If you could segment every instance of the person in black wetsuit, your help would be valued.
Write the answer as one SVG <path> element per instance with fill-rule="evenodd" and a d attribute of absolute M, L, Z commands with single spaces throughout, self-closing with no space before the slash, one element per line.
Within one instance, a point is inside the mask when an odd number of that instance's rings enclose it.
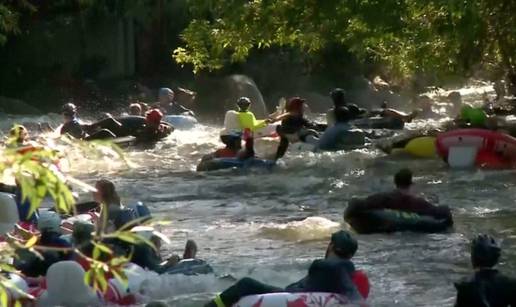
<path fill-rule="evenodd" d="M 175 99 L 175 93 L 169 88 L 160 88 L 158 97 L 159 101 L 159 105 L 160 109 L 169 115 L 186 115 L 195 116 L 195 113 L 191 110 L 179 104 Z"/>
<path fill-rule="evenodd" d="M 495 240 L 495 239 L 487 235 L 479 235 L 471 242 L 471 262 L 475 271 L 474 275 L 455 284 L 457 291 L 455 307 L 501 307 L 516 306 L 516 279 L 504 275 L 492 267 L 497 266 L 501 253 L 501 248 Z"/>
<path fill-rule="evenodd" d="M 301 280 L 288 286 L 284 289 L 265 284 L 250 278 L 244 278 L 240 280 L 232 286 L 224 291 L 213 300 L 204 306 L 206 307 L 217 307 L 232 306 L 245 296 L 281 292 L 325 292 L 343 294 L 353 301 L 358 302 L 367 298 L 370 286 L 367 276 L 364 272 L 355 269 L 354 265 L 351 260 L 358 248 L 358 243 L 347 231 L 338 231 L 332 235 L 331 240 L 327 248 L 325 258 L 316 260 L 311 264 L 307 276 Z"/>
<path fill-rule="evenodd" d="M 132 136 L 136 137 L 141 142 L 155 142 L 169 135 L 175 129 L 169 124 L 162 121 L 163 115 L 158 109 L 152 109 L 146 113 L 145 117 L 141 116 L 125 116 L 114 118 L 109 118 L 100 121 L 94 124 L 98 129 L 101 128 L 111 131 L 117 138 Z"/>
<path fill-rule="evenodd" d="M 367 112 L 367 110 L 360 108 L 355 104 L 349 103 L 346 99 L 346 92 L 340 88 L 335 88 L 330 94 L 332 100 L 334 105 L 334 107 L 327 111 L 327 123 L 329 127 L 335 125 L 335 119 L 334 112 L 336 108 L 343 107 L 347 107 L 350 113 L 350 120 L 358 119 L 359 118 L 363 118 Z"/>
<path fill-rule="evenodd" d="M 64 122 L 61 128 L 60 132 L 61 136 L 67 134 L 75 138 L 79 139 L 83 139 L 87 137 L 87 135 L 79 121 L 77 117 L 77 109 L 75 105 L 71 103 L 68 103 L 62 106 L 62 113 L 64 120 Z"/>
<path fill-rule="evenodd" d="M 60 131 L 60 135 L 69 135 L 76 139 L 91 140 L 111 139 L 117 137 L 112 131 L 117 129 L 121 125 L 117 121 L 110 117 L 93 124 L 88 125 L 79 123 L 77 112 L 77 108 L 73 103 L 68 103 L 62 106 L 62 113 L 64 121 Z"/>
<path fill-rule="evenodd" d="M 315 143 L 319 134 L 315 131 L 320 127 L 314 123 L 305 118 L 304 114 L 305 100 L 299 97 L 294 97 L 289 99 L 286 106 L 286 113 L 274 120 L 276 121 L 281 120 L 281 124 L 277 128 L 277 132 L 280 137 L 280 142 L 275 159 L 278 160 L 284 156 L 288 148 L 290 142 L 302 141 L 307 142 L 309 137 L 314 138 Z"/>

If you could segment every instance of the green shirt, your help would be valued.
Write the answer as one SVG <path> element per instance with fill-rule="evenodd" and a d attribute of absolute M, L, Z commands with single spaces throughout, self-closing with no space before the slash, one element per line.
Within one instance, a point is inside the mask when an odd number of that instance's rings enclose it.
<path fill-rule="evenodd" d="M 461 116 L 460 118 L 466 122 L 468 122 L 473 126 L 485 126 L 487 121 L 487 116 L 485 112 L 480 108 L 474 108 L 470 106 L 464 106 L 461 110 Z"/>

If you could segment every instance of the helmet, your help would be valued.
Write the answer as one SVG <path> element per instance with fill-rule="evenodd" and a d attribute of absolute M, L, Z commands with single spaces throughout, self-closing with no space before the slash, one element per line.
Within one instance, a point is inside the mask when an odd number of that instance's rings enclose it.
<path fill-rule="evenodd" d="M 286 106 L 286 110 L 287 112 L 296 111 L 302 111 L 303 107 L 305 103 L 305 100 L 299 97 L 294 97 L 289 99 Z"/>
<path fill-rule="evenodd" d="M 338 106 L 346 104 L 345 98 L 345 94 L 346 94 L 344 90 L 340 88 L 335 88 L 337 89 L 332 90 L 330 94 L 335 106 L 340 105 Z"/>
<path fill-rule="evenodd" d="M 19 218 L 18 209 L 15 201 L 13 196 L 9 194 L 4 193 L 0 193 L 0 236 L 11 231 L 14 229 L 15 224 L 19 222 Z"/>
<path fill-rule="evenodd" d="M 160 124 L 163 117 L 163 115 L 161 111 L 157 109 L 153 109 L 146 113 L 146 122 L 150 124 L 160 125 L 158 124 Z"/>
<path fill-rule="evenodd" d="M 248 110 L 251 104 L 251 100 L 247 97 L 240 97 L 237 101 L 237 105 L 241 110 L 246 111 Z"/>
<path fill-rule="evenodd" d="M 492 267 L 496 265 L 501 255 L 501 248 L 494 238 L 490 236 L 485 234 L 481 234 L 472 240 L 471 247 L 471 259 L 473 266 L 477 268 L 482 267 Z"/>
<path fill-rule="evenodd" d="M 331 239 L 335 253 L 339 256 L 347 257 L 352 258 L 358 249 L 358 244 L 355 238 L 347 231 L 342 230 L 332 234 Z"/>
<path fill-rule="evenodd" d="M 60 225 L 61 227 L 61 219 L 59 215 L 55 212 L 51 211 L 43 211 L 42 213 L 41 211 L 39 218 L 37 222 L 37 227 L 40 232 L 44 232 L 45 231 L 59 233 L 61 232 Z"/>
<path fill-rule="evenodd" d="M 159 91 L 159 95 L 160 99 L 162 97 L 173 98 L 174 96 L 174 92 L 169 88 L 160 88 Z"/>
<path fill-rule="evenodd" d="M 70 116 L 74 116 L 77 112 L 77 107 L 72 103 L 66 103 L 66 104 L 62 106 L 62 114 Z"/>

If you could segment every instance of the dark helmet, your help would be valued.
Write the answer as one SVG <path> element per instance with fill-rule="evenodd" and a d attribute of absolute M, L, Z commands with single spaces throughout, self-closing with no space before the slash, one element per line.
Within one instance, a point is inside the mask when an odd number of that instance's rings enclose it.
<path fill-rule="evenodd" d="M 335 253 L 340 257 L 350 258 L 354 256 L 358 248 L 358 244 L 356 239 L 347 231 L 342 230 L 332 234 L 331 238 L 331 242 L 333 245 L 333 249 Z"/>
<path fill-rule="evenodd" d="M 481 234 L 472 240 L 471 247 L 471 259 L 473 266 L 477 268 L 482 267 L 486 267 L 490 268 L 496 265 L 501 255 L 501 248 L 494 238 L 490 236 L 485 234 Z"/>
<path fill-rule="evenodd" d="M 72 103 L 67 103 L 62 106 L 62 114 L 70 116 L 74 116 L 77 112 L 77 107 Z"/>
<path fill-rule="evenodd" d="M 335 106 L 345 105 L 346 103 L 345 97 L 346 93 L 343 89 L 339 88 L 335 88 L 337 89 L 332 90 L 330 94 L 331 97 Z"/>
<path fill-rule="evenodd" d="M 247 97 L 240 97 L 237 101 L 237 105 L 239 108 L 239 109 L 244 111 L 248 110 L 251 104 L 251 100 Z"/>

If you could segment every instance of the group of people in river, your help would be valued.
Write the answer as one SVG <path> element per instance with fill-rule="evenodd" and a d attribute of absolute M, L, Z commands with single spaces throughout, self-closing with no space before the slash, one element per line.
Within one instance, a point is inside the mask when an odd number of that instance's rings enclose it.
<path fill-rule="evenodd" d="M 334 105 L 327 113 L 327 124 L 318 124 L 308 119 L 305 113 L 306 101 L 300 97 L 288 98 L 283 112 L 278 112 L 263 120 L 258 120 L 251 111 L 252 101 L 246 97 L 239 98 L 236 104 L 237 108 L 226 113 L 220 139 L 225 146 L 204 157 L 204 161 L 225 158 L 245 160 L 255 157 L 254 141 L 258 130 L 277 122 L 274 133 L 280 138 L 274 161 L 285 156 L 290 143 L 306 142 L 321 150 L 340 150 L 352 135 L 354 122 L 376 116 L 387 119 L 384 123 L 392 127 L 399 127 L 419 116 L 432 117 L 436 116 L 426 98 L 421 98 L 422 111 L 408 114 L 389 108 L 385 102 L 379 110 L 367 111 L 347 101 L 345 90 L 335 88 L 330 95 Z M 14 264 L 31 286 L 41 292 L 41 307 L 63 303 L 54 295 L 50 295 L 49 276 L 53 276 L 53 264 L 64 263 L 73 271 L 79 267 L 82 274 L 89 269 L 93 251 L 92 237 L 97 226 L 110 232 L 119 230 L 129 223 L 150 218 L 150 211 L 143 205 L 123 206 L 113 183 L 107 180 L 98 180 L 95 185 L 96 191 L 93 196 L 95 206 L 86 211 L 98 213 L 95 223 L 80 221 L 73 224 L 71 239 L 64 239 L 62 233 L 62 218 L 58 212 L 43 210 L 31 212 L 28 200 L 23 198 L 20 186 L 2 186 L 2 191 L 12 193 L 16 202 L 21 227 L 27 230 L 36 230 L 41 234 L 36 245 L 42 249 L 41 258 L 21 248 Z M 324 292 L 341 294 L 356 302 L 364 302 L 368 299 L 371 286 L 367 273 L 356 268 L 352 260 L 358 249 L 358 241 L 350 232 L 342 230 L 332 234 L 324 258 L 313 261 L 305 278 L 284 288 L 280 288 L 249 278 L 243 278 L 208 303 L 207 307 L 231 306 L 246 296 L 282 292 Z M 446 229 L 454 225 L 450 207 L 436 206 L 412 193 L 413 177 L 411 170 L 402 169 L 394 177 L 395 189 L 387 193 L 378 193 L 360 201 L 351 201 L 343 217 L 359 233 L 402 231 L 406 230 L 432 232 L 428 221 L 414 222 L 414 216 L 433 219 L 430 224 Z M 108 117 L 92 124 L 82 124 L 76 106 L 70 103 L 64 105 L 62 111 L 64 121 L 59 133 L 83 140 L 112 139 L 130 136 L 146 142 L 154 142 L 167 136 L 174 130 L 173 126 L 163 121 L 164 114 L 184 114 L 192 116 L 193 112 L 174 102 L 174 92 L 164 87 L 159 92 L 159 103 L 148 109 L 143 104 L 130 104 L 128 116 Z M 495 270 L 501 256 L 501 247 L 492 236 L 480 235 L 471 241 L 471 262 L 475 271 L 472 277 L 455 284 L 457 291 L 456 306 L 516 306 L 516 281 Z M 160 238 L 145 230 L 140 233 L 157 248 L 141 243 L 130 243 L 114 239 L 103 241 L 118 255 L 129 257 L 131 264 L 161 274 L 174 270 L 182 260 L 196 258 L 197 246 L 194 241 L 188 240 L 182 257 L 173 254 L 164 261 L 159 252 Z M 487 110 L 463 105 L 459 92 L 452 92 L 448 97 L 458 115 L 453 125 L 457 127 L 491 127 Z M 16 126 L 10 131 L 17 147 L 29 145 L 29 135 L 26 127 Z M 133 298 L 115 298 L 108 291 L 101 300 L 118 304 L 135 302 Z M 100 302 L 99 296 L 91 295 L 87 304 Z M 394 218 L 387 216 L 392 211 L 396 212 Z"/>

